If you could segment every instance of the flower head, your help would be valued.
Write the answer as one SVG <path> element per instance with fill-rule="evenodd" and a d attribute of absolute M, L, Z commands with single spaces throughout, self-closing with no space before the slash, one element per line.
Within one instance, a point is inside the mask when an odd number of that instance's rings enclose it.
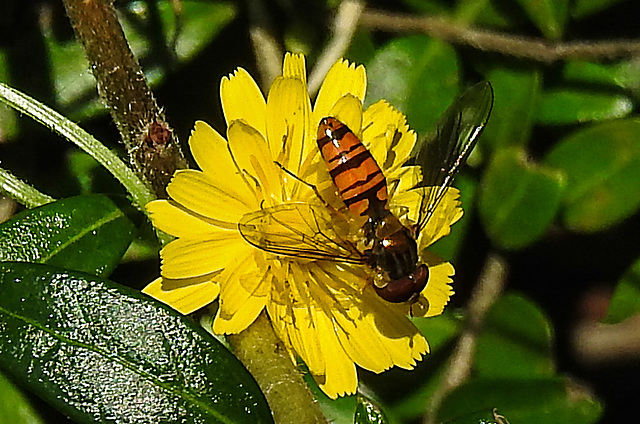
<path fill-rule="evenodd" d="M 356 392 L 357 384 L 356 366 L 378 373 L 395 366 L 411 369 L 429 349 L 427 341 L 405 315 L 431 316 L 440 314 L 453 292 L 449 285 L 454 271 L 451 264 L 423 256 L 430 272 L 429 282 L 414 305 L 389 303 L 378 296 L 372 286 L 372 270 L 361 261 L 341 261 L 336 258 L 357 247 L 359 221 L 345 210 L 317 148 L 316 137 L 319 121 L 329 115 L 346 124 L 370 151 L 387 178 L 390 210 L 406 225 L 415 222 L 421 191 L 412 188 L 418 182 L 419 170 L 404 165 L 417 140 L 404 115 L 382 100 L 363 110 L 366 81 L 365 69 L 341 60 L 331 68 L 313 106 L 307 92 L 304 56 L 287 54 L 282 75 L 275 80 L 266 99 L 248 73 L 240 68 L 221 82 L 221 100 L 228 127 L 226 138 L 203 122 L 197 122 L 188 143 L 200 170 L 178 170 L 167 188 L 170 199 L 153 201 L 146 206 L 156 227 L 177 238 L 162 249 L 162 277 L 148 285 L 143 291 L 187 314 L 217 299 L 220 305 L 212 329 L 221 335 L 243 332 L 265 309 L 278 336 L 292 353 L 303 359 L 324 392 L 332 398 Z M 450 226 L 461 217 L 456 190 L 450 188 L 418 242 L 420 251 L 449 232 Z M 328 252 L 326 259 L 301 254 L 311 245 Z M 335 247 L 336 257 L 329 255 Z"/>

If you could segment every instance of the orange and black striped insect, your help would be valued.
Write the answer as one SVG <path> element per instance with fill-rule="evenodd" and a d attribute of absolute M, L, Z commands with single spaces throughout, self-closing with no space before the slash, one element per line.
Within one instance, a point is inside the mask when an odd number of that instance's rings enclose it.
<path fill-rule="evenodd" d="M 340 237 L 348 226 L 348 219 L 311 204 L 286 204 L 262 210 L 245 217 L 239 225 L 240 232 L 247 241 L 258 248 L 277 254 L 317 260 L 326 260 L 368 265 L 382 277 L 373 285 L 378 295 L 389 302 L 415 302 L 429 281 L 429 267 L 420 262 L 416 240 L 426 226 L 456 175 L 474 147 L 488 119 L 493 103 L 493 90 L 487 81 L 472 87 L 452 104 L 439 121 L 435 137 L 424 142 L 409 162 L 421 167 L 423 180 L 414 188 L 423 190 L 416 223 L 410 227 L 405 226 L 391 213 L 388 203 L 388 188 L 385 176 L 369 151 L 347 126 L 333 117 L 326 117 L 321 120 L 318 131 L 317 143 L 339 195 L 351 214 L 362 219 L 363 249 Z M 304 222 L 306 227 L 294 226 L 293 222 Z"/>

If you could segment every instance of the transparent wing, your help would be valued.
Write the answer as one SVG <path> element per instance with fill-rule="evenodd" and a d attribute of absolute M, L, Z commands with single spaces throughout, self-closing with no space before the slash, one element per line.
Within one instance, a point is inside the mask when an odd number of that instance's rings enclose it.
<path fill-rule="evenodd" d="M 418 233 L 424 228 L 453 181 L 461 167 L 467 160 L 488 120 L 493 104 L 493 90 L 491 85 L 487 80 L 473 86 L 456 99 L 441 117 L 438 123 L 435 136 L 424 141 L 411 163 L 421 167 L 423 179 L 416 187 L 436 187 L 425 192 L 429 194 L 423 198 L 417 223 Z"/>
<path fill-rule="evenodd" d="M 258 248 L 275 254 L 315 260 L 326 260 L 351 263 L 364 263 L 363 256 L 352 242 L 348 240 L 348 236 L 353 233 L 354 224 L 338 213 L 334 213 L 326 207 L 302 203 L 291 203 L 263 209 L 254 213 L 245 215 L 238 226 L 240 232 L 247 242 Z"/>

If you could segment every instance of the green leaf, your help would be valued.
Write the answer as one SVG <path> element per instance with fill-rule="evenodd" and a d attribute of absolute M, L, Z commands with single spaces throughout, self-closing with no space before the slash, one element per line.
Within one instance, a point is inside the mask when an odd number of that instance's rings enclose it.
<path fill-rule="evenodd" d="M 602 412 L 602 406 L 579 386 L 564 378 L 554 377 L 555 378 L 532 379 L 479 379 L 468 382 L 456 390 L 445 400 L 438 414 L 438 421 L 460 424 L 478 424 L 478 417 L 494 409 L 512 423 L 525 424 L 587 424 L 597 422 Z"/>
<path fill-rule="evenodd" d="M 18 132 L 18 115 L 16 111 L 4 104 L 0 103 L 0 143 L 4 142 L 15 136 Z M 8 55 L 0 48 L 0 81 L 9 81 L 10 74 L 9 69 Z"/>
<path fill-rule="evenodd" d="M 0 424 L 39 424 L 44 422 L 36 413 L 30 404 L 14 384 L 12 384 L 4 375 L 0 373 Z"/>
<path fill-rule="evenodd" d="M 354 424 L 386 424 L 390 422 L 378 405 L 370 399 L 360 394 L 357 397 L 357 404 L 354 421 Z"/>
<path fill-rule="evenodd" d="M 639 313 L 640 311 L 640 260 L 637 260 L 632 266 L 624 275 L 617 285 L 611 300 L 606 316 L 602 321 L 607 324 L 617 324 Z"/>
<path fill-rule="evenodd" d="M 492 160 L 481 184 L 479 211 L 481 220 L 489 236 L 494 243 L 502 247 L 512 249 L 523 248 L 542 237 L 552 222 L 559 208 L 564 184 L 562 176 L 557 172 L 544 167 L 535 166 L 527 162 L 522 152 L 516 149 L 509 149 L 497 153 Z"/>
<path fill-rule="evenodd" d="M 519 68 L 497 67 L 487 72 L 486 76 L 493 86 L 494 92 L 494 105 L 488 122 L 481 138 L 480 146 L 489 145 L 493 151 L 511 146 L 524 146 L 529 140 L 537 103 L 539 99 L 542 75 L 536 68 Z"/>
<path fill-rule="evenodd" d="M 236 358 L 217 341 L 189 319 L 136 291 L 86 274 L 63 270 L 43 265 L 13 262 L 0 264 L 0 321 L 4 324 L 0 338 L 0 367 L 63 413 L 79 422 L 194 423 L 271 423 L 272 419 L 265 400 L 256 383 Z"/>
<path fill-rule="evenodd" d="M 458 60 L 454 49 L 449 45 L 425 36 L 418 35 L 395 39 L 379 50 L 367 67 L 368 89 L 366 99 L 367 106 L 383 98 L 407 115 L 410 126 L 420 133 L 434 131 L 437 120 L 455 98 L 459 91 Z"/>
<path fill-rule="evenodd" d="M 478 338 L 474 366 L 478 377 L 493 378 L 527 378 L 553 376 L 554 371 L 551 342 L 552 338 L 551 327 L 548 321 L 539 308 L 532 302 L 518 295 L 508 294 L 500 299 L 492 308 L 483 326 L 482 332 Z"/>
<path fill-rule="evenodd" d="M 557 89 L 544 92 L 542 96 L 538 113 L 538 121 L 543 124 L 549 125 L 570 124 L 624 117 L 632 111 L 633 107 L 632 101 L 626 96 L 618 94 L 568 89 Z"/>
<path fill-rule="evenodd" d="M 640 133 L 640 120 L 628 119 L 604 123 L 580 130 L 566 137 L 557 144 L 544 160 L 545 164 L 562 171 L 567 176 L 567 185 L 563 200 L 564 206 L 563 217 L 567 226 L 575 231 L 592 232 L 603 230 L 619 222 L 637 211 L 640 206 Z"/>
<path fill-rule="evenodd" d="M 433 245 L 429 246 L 428 251 L 450 261 L 455 261 L 465 242 L 467 231 L 472 222 L 472 217 L 475 212 L 475 200 L 478 185 L 477 181 L 466 175 L 462 174 L 457 177 L 453 185 L 460 190 L 460 200 L 464 213 L 463 218 L 452 226 L 450 234 L 435 242 Z"/>
<path fill-rule="evenodd" d="M 580 19 L 594 14 L 598 12 L 602 11 L 616 4 L 621 2 L 623 0 L 574 0 L 572 7 L 572 15 L 576 18 Z"/>
<path fill-rule="evenodd" d="M 568 16 L 569 4 L 569 0 L 516 0 L 528 15 L 530 19 L 542 33 L 547 38 L 557 40 L 561 38 L 564 32 L 564 27 Z"/>
<path fill-rule="evenodd" d="M 131 242 L 135 231 L 134 225 L 121 208 L 110 197 L 95 194 L 64 199 L 35 209 L 23 211 L 4 223 L 0 225 L 0 261 L 14 261 L 39 263 L 60 266 L 101 276 L 110 275 Z"/>
<path fill-rule="evenodd" d="M 631 91 L 637 99 L 640 95 L 640 59 L 634 57 L 633 59 L 611 63 L 600 63 L 577 61 L 570 61 L 566 63 L 563 69 L 563 76 L 566 80 L 585 83 L 605 85 Z"/>

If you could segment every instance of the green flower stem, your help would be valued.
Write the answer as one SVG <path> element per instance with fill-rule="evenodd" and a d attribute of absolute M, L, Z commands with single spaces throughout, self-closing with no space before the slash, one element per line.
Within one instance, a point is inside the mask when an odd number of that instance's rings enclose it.
<path fill-rule="evenodd" d="M 328 423 L 302 377 L 301 372 L 294 366 L 286 349 L 276 335 L 268 318 L 264 311 L 252 325 L 239 334 L 227 337 L 236 355 L 243 363 L 257 381 L 269 404 L 276 424 L 297 424 Z"/>
<path fill-rule="evenodd" d="M 123 163 L 118 156 L 80 127 L 52 109 L 40 103 L 28 96 L 0 82 L 0 99 L 12 107 L 26 114 L 59 134 L 79 147 L 94 158 L 110 172 L 125 188 L 130 194 L 136 207 L 144 211 L 144 205 L 155 198 L 154 194 L 150 191 L 128 166 Z"/>
<path fill-rule="evenodd" d="M 45 194 L 40 192 L 15 176 L 7 170 L 0 168 L 0 192 L 2 192 L 14 199 L 28 208 L 34 208 L 55 201 L 55 199 Z"/>

